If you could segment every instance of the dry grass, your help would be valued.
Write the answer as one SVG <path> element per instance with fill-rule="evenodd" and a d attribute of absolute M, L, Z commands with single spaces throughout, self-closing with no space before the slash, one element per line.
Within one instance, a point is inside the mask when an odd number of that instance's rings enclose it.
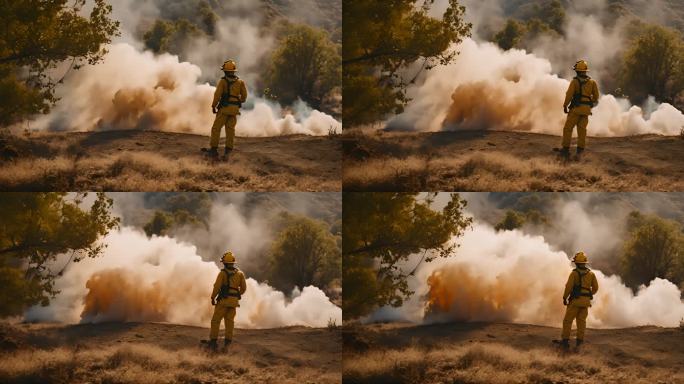
<path fill-rule="evenodd" d="M 684 381 L 684 374 L 673 371 L 649 369 L 641 365 L 629 362 L 618 365 L 602 360 L 595 355 L 582 355 L 576 354 L 564 355 L 545 349 L 522 350 L 496 343 L 472 343 L 463 345 L 426 348 L 413 346 L 398 350 L 373 351 L 365 354 L 355 354 L 344 359 L 344 383 L 488 383 L 492 384 L 517 383 L 677 383 Z"/>
<path fill-rule="evenodd" d="M 379 158 L 361 162 L 348 163 L 344 169 L 344 180 L 345 190 L 355 190 L 394 191 L 403 190 L 414 191 L 437 190 L 474 191 L 557 191 L 570 190 L 579 191 L 602 190 L 669 190 L 673 183 L 667 178 L 655 175 L 637 175 L 627 178 L 621 175 L 611 175 L 596 167 L 589 167 L 585 164 L 574 162 L 549 161 L 541 158 L 525 159 L 499 152 L 477 152 L 457 157 L 409 156 L 405 158 Z"/>
<path fill-rule="evenodd" d="M 558 145 L 559 138 L 555 136 L 518 132 L 487 131 L 437 132 L 427 133 L 378 131 L 374 133 L 352 132 L 343 136 L 345 160 L 343 173 L 344 189 L 351 191 L 367 190 L 378 191 L 419 191 L 432 190 L 455 191 L 671 191 L 684 189 L 684 155 L 681 149 L 681 141 L 676 137 L 651 135 L 616 138 L 591 138 L 588 151 L 578 160 L 563 161 L 551 149 Z"/>
<path fill-rule="evenodd" d="M 334 190 L 339 181 L 333 180 L 322 182 L 317 178 L 304 175 L 293 175 L 285 169 L 270 173 L 255 165 L 240 161 L 224 162 L 214 164 L 188 157 L 174 159 L 149 152 L 128 153 L 110 155 L 99 158 L 88 157 L 79 159 L 71 156 L 60 156 L 50 159 L 38 158 L 22 159 L 6 163 L 0 169 L 0 186 L 5 190 L 96 190 L 119 191 L 200 190 L 276 190 L 280 191 L 297 190 Z"/>
<path fill-rule="evenodd" d="M 84 348 L 80 347 L 45 350 L 23 350 L 10 354 L 0 355 L 0 382 L 9 384 L 14 383 L 155 383 L 242 383 L 264 382 L 283 383 L 335 382 L 335 377 L 321 377 L 320 372 L 303 367 L 290 367 L 282 365 L 266 367 L 258 361 L 254 361 L 248 357 L 227 354 L 209 355 L 197 349 L 168 350 L 147 344 L 128 344 L 124 345 Z"/>
<path fill-rule="evenodd" d="M 117 191 L 231 191 L 235 190 L 288 191 L 335 191 L 341 189 L 338 135 L 329 137 L 289 136 L 266 138 L 240 138 L 238 147 L 229 161 L 212 162 L 201 155 L 199 148 L 206 145 L 206 137 L 201 136 L 149 131 L 117 131 L 111 132 L 71 133 L 43 133 L 27 138 L 9 135 L 0 137 L 0 190 Z"/>

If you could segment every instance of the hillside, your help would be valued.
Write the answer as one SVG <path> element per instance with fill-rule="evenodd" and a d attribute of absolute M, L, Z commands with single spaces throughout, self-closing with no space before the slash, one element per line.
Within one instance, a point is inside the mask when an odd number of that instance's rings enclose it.
<path fill-rule="evenodd" d="M 259 138 L 236 138 L 236 148 L 228 162 L 209 162 L 199 149 L 208 145 L 208 137 L 190 134 L 134 130 L 127 131 L 36 133 L 27 138 L 13 135 L 0 136 L 0 190 L 106 191 L 333 191 L 340 190 L 341 148 L 337 138 L 296 135 Z"/>
<path fill-rule="evenodd" d="M 579 352 L 563 353 L 550 342 L 557 337 L 560 331 L 556 328 L 517 324 L 468 323 L 437 324 L 421 326 L 391 323 L 348 327 L 344 331 L 344 383 L 487 383 L 491 384 L 508 383 L 570 384 L 575 383 L 684 383 L 682 364 L 684 360 L 684 346 L 681 342 L 684 330 L 649 327 L 618 329 L 587 330 L 587 342 Z"/>
<path fill-rule="evenodd" d="M 0 325 L 0 383 L 191 383 L 195 384 L 224 383 L 339 383 L 341 375 L 341 341 L 339 332 L 299 327 L 262 330 L 236 330 L 234 343 L 229 353 L 214 355 L 208 354 L 199 347 L 199 340 L 207 338 L 208 329 L 204 328 L 166 324 L 132 323 L 105 323 L 84 325 L 24 324 L 16 326 Z"/>
<path fill-rule="evenodd" d="M 422 133 L 400 132 L 349 133 L 344 138 L 344 162 L 343 181 L 345 190 L 398 191 L 424 191 L 428 190 L 457 191 L 684 191 L 684 140 L 679 137 L 648 135 L 608 138 L 588 138 L 588 149 L 581 160 L 562 161 L 552 149 L 559 145 L 560 136 L 519 132 L 486 130 L 482 131 L 433 132 Z"/>

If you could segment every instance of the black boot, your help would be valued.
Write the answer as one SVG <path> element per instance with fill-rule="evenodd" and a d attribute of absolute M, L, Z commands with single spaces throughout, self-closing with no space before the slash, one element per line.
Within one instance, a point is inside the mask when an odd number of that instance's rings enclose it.
<path fill-rule="evenodd" d="M 576 151 L 576 155 L 578 159 L 580 158 L 585 149 L 582 147 L 577 147 Z"/>
<path fill-rule="evenodd" d="M 208 343 L 208 347 L 211 352 L 216 352 L 218 348 L 217 339 L 210 339 Z"/>
<path fill-rule="evenodd" d="M 576 348 L 578 348 L 583 344 L 583 340 L 581 339 L 576 339 Z"/>
<path fill-rule="evenodd" d="M 562 147 L 560 151 L 559 150 L 559 154 L 561 157 L 568 158 L 570 155 L 570 151 L 569 147 Z"/>
<path fill-rule="evenodd" d="M 232 342 L 232 340 L 228 339 L 224 339 L 224 346 L 223 350 L 224 352 L 228 350 Z"/>
<path fill-rule="evenodd" d="M 560 345 L 563 350 L 569 350 L 570 346 L 569 343 L 569 339 L 562 339 Z"/>
<path fill-rule="evenodd" d="M 217 147 L 211 147 L 207 152 L 207 156 L 210 158 L 215 159 L 219 156 Z"/>

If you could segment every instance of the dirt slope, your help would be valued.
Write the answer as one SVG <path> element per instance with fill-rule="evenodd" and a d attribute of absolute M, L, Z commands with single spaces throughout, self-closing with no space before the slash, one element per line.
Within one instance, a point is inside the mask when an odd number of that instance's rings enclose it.
<path fill-rule="evenodd" d="M 64 326 L 58 325 L 36 325 L 0 326 L 0 382 L 5 383 L 198 383 L 338 383 L 341 379 L 341 340 L 339 331 L 296 327 L 262 330 L 236 330 L 234 343 L 229 353 L 210 355 L 199 349 L 199 340 L 207 338 L 209 329 L 177 325 L 140 323 L 106 323 L 102 324 Z"/>
<path fill-rule="evenodd" d="M 393 323 L 351 327 L 344 330 L 344 383 L 506 383 L 684 383 L 684 330 L 652 327 L 606 330 L 587 330 L 587 344 L 579 352 L 561 353 L 550 341 L 558 337 L 560 330 L 556 328 L 516 324 L 460 323 L 419 326 Z"/>
<path fill-rule="evenodd" d="M 379 131 L 375 133 L 345 135 L 344 141 L 344 189 L 384 191 L 393 190 L 418 191 L 434 190 L 453 191 L 684 191 L 684 140 L 679 137 L 648 135 L 614 138 L 588 138 L 588 150 L 581 160 L 561 161 L 552 149 L 560 145 L 560 136 L 517 132 L 487 131 L 422 133 L 388 132 Z"/>
<path fill-rule="evenodd" d="M 270 191 L 335 191 L 341 189 L 341 146 L 336 138 L 296 135 L 260 138 L 236 138 L 236 149 L 229 162 L 211 162 L 202 156 L 200 148 L 208 146 L 209 137 L 199 135 L 151 131 L 124 131 L 64 133 L 36 133 L 29 137 L 5 135 L 0 138 L 0 190 L 129 191 L 231 191 L 235 190 Z"/>

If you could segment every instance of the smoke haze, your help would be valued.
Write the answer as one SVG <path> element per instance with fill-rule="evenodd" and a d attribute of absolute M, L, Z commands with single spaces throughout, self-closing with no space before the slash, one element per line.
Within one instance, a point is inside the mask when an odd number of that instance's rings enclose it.
<path fill-rule="evenodd" d="M 110 47 L 102 63 L 71 72 L 58 89 L 58 95 L 61 99 L 49 115 L 38 117 L 31 127 L 43 130 L 82 131 L 117 129 L 143 129 L 201 134 L 207 135 L 214 119 L 210 106 L 215 88 L 206 81 L 215 82 L 224 74 L 218 69 L 227 58 L 236 59 L 240 75 L 251 89 L 259 79 L 259 70 L 264 64 L 264 60 L 274 47 L 274 38 L 259 27 L 261 8 L 259 1 L 237 1 L 222 5 L 221 12 L 227 14 L 217 20 L 215 37 L 200 37 L 191 39 L 183 50 L 183 59 L 171 54 L 156 55 L 144 49 L 144 45 L 137 39 L 144 27 L 149 28 L 153 19 L 163 14 L 184 14 L 177 1 L 150 1 L 134 2 L 126 0 L 113 3 L 113 16 L 122 22 L 122 35 Z M 244 105 L 236 129 L 236 135 L 257 137 L 295 134 L 326 135 L 330 130 L 341 131 L 341 123 L 331 116 L 312 108 L 300 101 L 290 109 L 285 109 L 276 103 L 259 97 L 250 89 L 250 96 Z"/>
<path fill-rule="evenodd" d="M 573 2 L 568 8 L 562 35 L 556 37 L 543 35 L 532 42 L 531 52 L 515 49 L 504 51 L 494 44 L 486 41 L 487 37 L 504 26 L 504 5 L 500 0 L 483 1 L 462 1 L 466 8 L 466 20 L 473 23 L 474 36 L 453 47 L 461 53 L 454 63 L 424 72 L 408 92 L 413 101 L 405 108 L 405 112 L 391 119 L 386 126 L 391 129 L 429 131 L 475 129 L 489 129 L 523 131 L 559 135 L 566 117 L 562 109 L 565 92 L 574 73 L 571 68 L 575 61 L 581 58 L 590 61 L 591 75 L 598 82 L 600 91 L 605 80 L 615 72 L 615 59 L 624 49 L 626 20 L 620 19 L 611 27 L 603 25 L 599 18 L 606 12 L 606 2 Z M 684 114 L 668 103 L 657 104 L 651 99 L 645 107 L 631 105 L 628 100 L 603 93 L 597 106 L 593 111 L 589 128 L 589 136 L 622 136 L 642 134 L 678 135 L 684 126 Z M 431 13 L 439 17 L 447 5 L 447 1 L 437 1 Z"/>
<path fill-rule="evenodd" d="M 542 232 L 535 228 L 524 227 L 520 230 L 497 231 L 475 212 L 475 224 L 462 238 L 452 239 L 460 245 L 451 257 L 436 259 L 429 263 L 422 263 L 408 282 L 415 294 L 399 308 L 383 307 L 364 320 L 369 322 L 401 320 L 422 323 L 454 321 L 482 321 L 511 322 L 555 326 L 560 324 L 564 311 L 561 298 L 566 281 L 573 267 L 570 261 L 572 254 L 580 250 L 586 251 L 598 280 L 599 289 L 589 313 L 588 326 L 596 328 L 612 328 L 648 325 L 676 327 L 684 316 L 684 303 L 681 299 L 682 292 L 673 282 L 658 278 L 634 292 L 622 282 L 619 276 L 603 272 L 599 265 L 610 263 L 609 257 L 619 257 L 616 253 L 625 238 L 624 219 L 630 209 L 608 203 L 605 211 L 592 209 L 592 199 L 584 194 L 574 194 L 575 198 L 553 202 L 553 214 L 548 216 L 553 228 Z M 487 193 L 465 194 L 470 212 L 498 210 L 493 202 L 486 199 Z M 660 210 L 663 206 L 659 197 L 640 194 L 646 205 Z M 417 255 L 407 262 L 407 271 L 414 267 L 421 255 Z"/>
<path fill-rule="evenodd" d="M 87 259 L 70 266 L 63 275 L 56 280 L 56 288 L 61 291 L 48 307 L 34 307 L 28 310 L 25 317 L 28 321 L 92 322 L 115 321 L 153 321 L 202 326 L 208 325 L 213 310 L 209 300 L 212 287 L 219 269 L 213 262 L 206 262 L 198 255 L 194 246 L 168 237 L 153 237 L 149 239 L 141 232 L 127 227 L 110 234 L 102 240 L 108 247 L 100 258 Z M 341 323 L 341 309 L 333 304 L 320 289 L 310 286 L 294 292 L 291 298 L 264 283 L 260 283 L 247 276 L 247 291 L 240 302 L 241 306 L 236 315 L 236 326 L 243 328 L 266 328 L 296 325 L 323 327 L 331 319 Z M 58 260 L 57 265 L 61 265 L 65 260 Z"/>

